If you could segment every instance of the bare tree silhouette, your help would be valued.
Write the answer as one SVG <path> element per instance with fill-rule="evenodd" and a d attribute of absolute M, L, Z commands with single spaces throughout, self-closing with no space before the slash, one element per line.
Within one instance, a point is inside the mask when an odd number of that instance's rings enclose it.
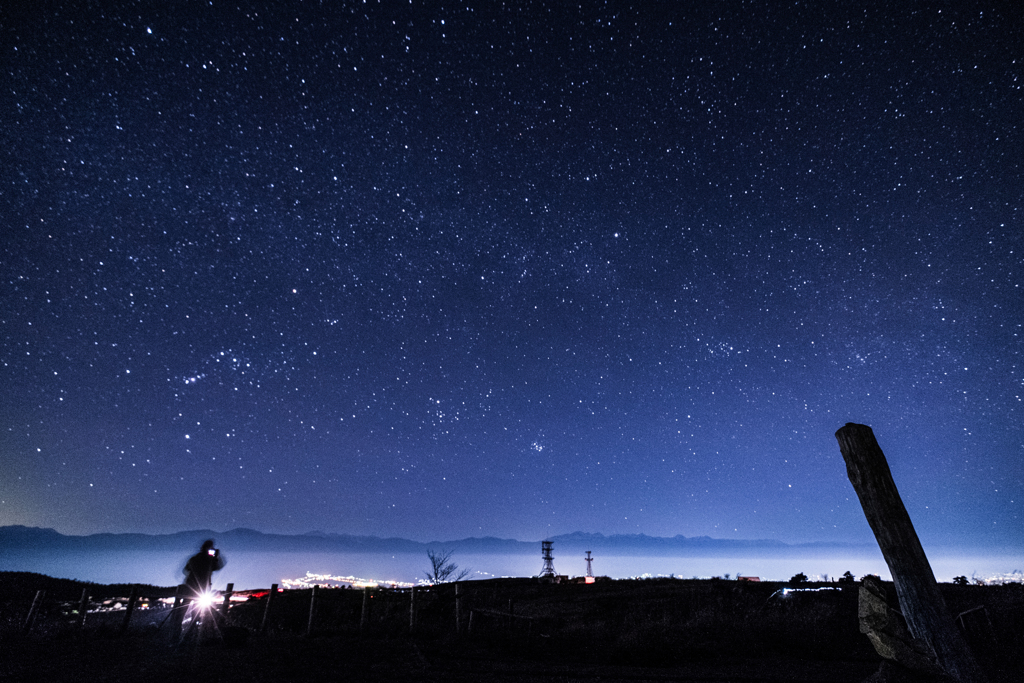
<path fill-rule="evenodd" d="M 427 581 L 432 585 L 450 582 L 456 582 L 464 579 L 472 572 L 468 568 L 460 570 L 457 564 L 452 561 L 454 550 L 428 550 L 427 554 L 431 565 L 426 575 Z"/>

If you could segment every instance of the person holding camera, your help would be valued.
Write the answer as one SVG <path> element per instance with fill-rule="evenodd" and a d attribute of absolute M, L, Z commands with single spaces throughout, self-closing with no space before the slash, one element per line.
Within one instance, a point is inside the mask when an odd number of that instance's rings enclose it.
<path fill-rule="evenodd" d="M 219 550 L 214 547 L 215 543 L 213 539 L 207 539 L 202 545 L 200 552 L 191 557 L 186 564 L 183 571 L 186 575 L 185 584 L 191 593 L 190 597 L 194 599 L 209 591 L 212 581 L 212 573 L 223 568 L 225 561 Z"/>
<path fill-rule="evenodd" d="M 204 629 L 213 624 L 217 617 L 216 611 L 212 609 L 213 596 L 210 590 L 213 572 L 223 568 L 226 562 L 219 550 L 215 548 L 215 541 L 210 539 L 203 542 L 200 552 L 189 558 L 183 570 L 186 577 L 184 584 L 179 585 L 171 615 L 171 643 L 177 647 L 192 633 L 200 633 L 196 629 L 198 624 Z M 181 635 L 182 625 L 187 613 L 191 618 L 191 624 L 185 636 Z M 207 620 L 206 616 L 213 616 Z"/>

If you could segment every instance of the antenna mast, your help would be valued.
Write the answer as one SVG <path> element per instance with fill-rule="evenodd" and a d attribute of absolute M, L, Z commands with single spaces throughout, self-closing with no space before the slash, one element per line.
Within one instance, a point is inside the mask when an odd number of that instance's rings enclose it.
<path fill-rule="evenodd" d="M 542 578 L 548 578 L 553 579 L 556 577 L 556 573 L 553 563 L 552 547 L 553 545 L 553 541 L 542 541 L 542 555 L 544 563 L 542 570 L 539 576 Z"/>

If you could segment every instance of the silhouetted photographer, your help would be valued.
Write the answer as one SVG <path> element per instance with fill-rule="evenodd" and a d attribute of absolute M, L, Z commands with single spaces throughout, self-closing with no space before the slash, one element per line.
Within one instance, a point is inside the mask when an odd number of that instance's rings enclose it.
<path fill-rule="evenodd" d="M 216 616 L 213 606 L 214 597 L 211 591 L 212 573 L 223 568 L 226 562 L 219 550 L 215 548 L 215 540 L 209 539 L 203 543 L 199 552 L 188 559 L 182 572 L 186 575 L 185 583 L 179 586 L 171 616 L 171 643 L 178 645 L 182 627 L 182 623 L 187 615 L 190 619 L 189 633 L 193 632 L 200 623 L 211 625 Z"/>
<path fill-rule="evenodd" d="M 200 552 L 192 556 L 186 564 L 183 571 L 186 576 L 185 584 L 189 591 L 188 598 L 195 599 L 205 594 L 210 590 L 213 572 L 222 569 L 226 562 L 219 550 L 214 547 L 215 543 L 213 539 L 207 539 L 202 545 Z"/>

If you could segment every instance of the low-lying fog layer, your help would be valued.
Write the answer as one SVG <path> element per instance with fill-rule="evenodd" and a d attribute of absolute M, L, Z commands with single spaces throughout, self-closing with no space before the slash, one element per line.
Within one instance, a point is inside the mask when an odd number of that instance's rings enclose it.
<path fill-rule="evenodd" d="M 713 577 L 755 576 L 767 580 L 783 581 L 800 572 L 812 580 L 835 579 L 848 571 L 858 578 L 871 572 L 889 580 L 889 572 L 880 553 L 822 552 L 805 550 L 785 556 L 767 557 L 745 554 L 694 557 L 594 556 L 593 574 L 621 578 L 640 576 Z M 426 554 L 293 553 L 222 550 L 229 563 L 215 575 L 215 588 L 222 588 L 230 581 L 238 589 L 266 587 L 273 583 L 304 577 L 307 572 L 388 582 L 415 582 L 423 578 L 429 564 Z M 22 550 L 9 551 L 0 556 L 0 571 L 30 571 L 57 577 L 102 583 L 143 583 L 169 587 L 181 582 L 181 570 L 193 550 L 185 548 L 180 552 L 156 551 L 134 552 L 65 552 Z M 1024 569 L 1024 557 L 1012 554 L 965 555 L 945 548 L 928 554 L 936 578 L 944 583 L 959 575 L 984 579 Z M 507 576 L 529 577 L 539 574 L 543 564 L 539 553 L 532 555 L 476 554 L 452 555 L 458 566 L 471 569 L 470 579 L 480 579 Z M 559 555 L 556 548 L 554 563 L 556 572 L 574 577 L 586 574 L 584 556 Z"/>

